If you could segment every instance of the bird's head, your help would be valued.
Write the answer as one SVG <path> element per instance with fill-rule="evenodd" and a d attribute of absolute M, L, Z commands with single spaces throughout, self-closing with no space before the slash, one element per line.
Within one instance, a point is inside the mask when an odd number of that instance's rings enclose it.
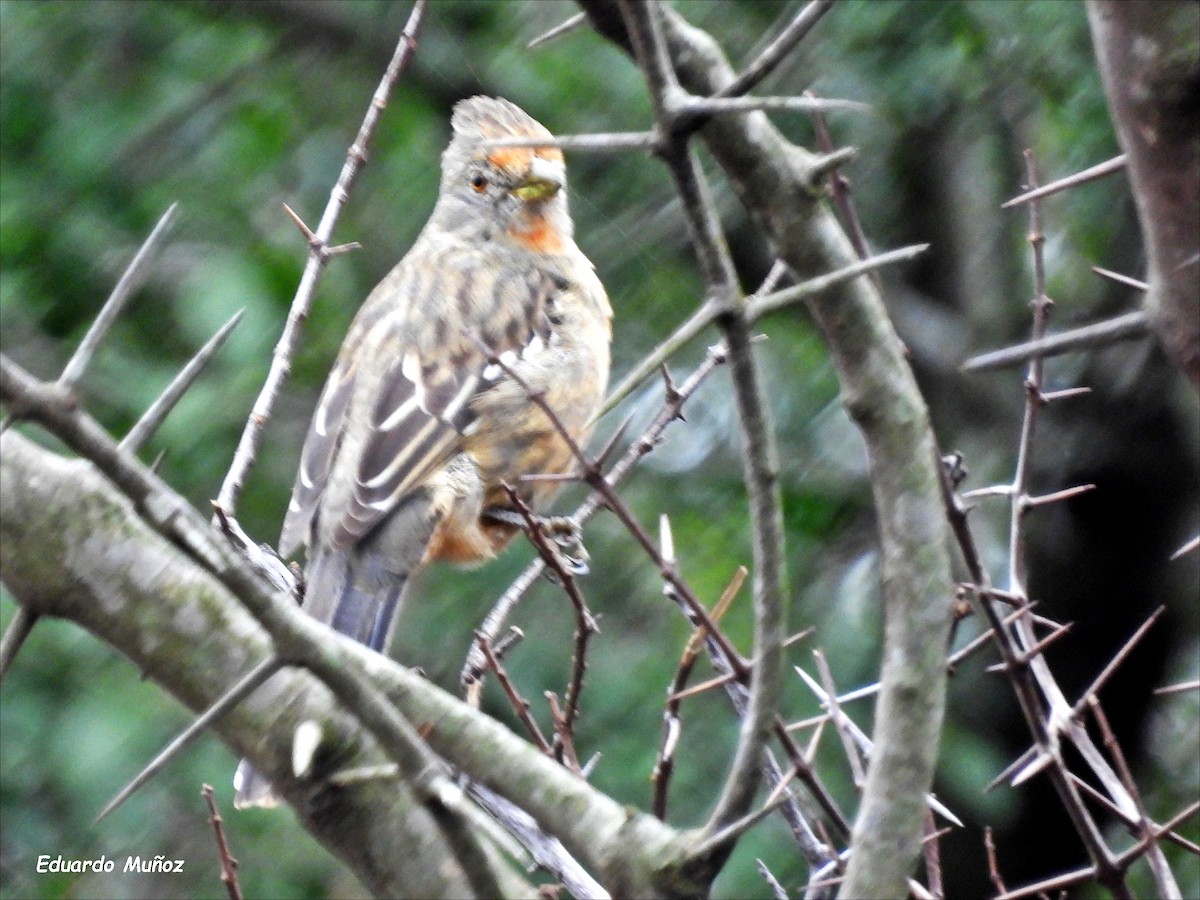
<path fill-rule="evenodd" d="M 456 104 L 452 120 L 453 138 L 443 156 L 441 188 L 437 213 L 443 227 L 470 233 L 483 239 L 508 240 L 536 253 L 558 253 L 571 238 L 572 229 L 566 199 L 566 171 L 562 152 L 556 147 L 497 146 L 495 142 L 511 139 L 528 140 L 552 139 L 551 132 L 514 104 L 504 99 L 476 96 Z"/>

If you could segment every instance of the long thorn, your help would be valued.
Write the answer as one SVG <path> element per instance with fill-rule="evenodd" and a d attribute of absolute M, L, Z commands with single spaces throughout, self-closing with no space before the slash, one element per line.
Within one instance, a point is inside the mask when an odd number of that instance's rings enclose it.
<path fill-rule="evenodd" d="M 791 799 L 782 793 L 772 802 L 767 804 L 720 829 L 710 836 L 702 839 L 698 845 L 688 851 L 688 857 L 692 860 L 703 860 L 710 855 L 729 846 L 748 830 L 774 812 Z"/>
<path fill-rule="evenodd" d="M 1193 679 L 1191 680 L 1155 689 L 1152 694 L 1159 696 L 1196 690 L 1200 690 L 1200 679 Z"/>
<path fill-rule="evenodd" d="M 1077 717 L 1087 702 L 1088 698 L 1096 695 L 1141 639 L 1166 610 L 1166 605 L 1158 607 L 1131 636 L 1108 664 L 1082 694 L 1072 711 Z"/>
<path fill-rule="evenodd" d="M 175 756 L 188 746 L 218 718 L 237 705 L 281 668 L 283 664 L 279 657 L 271 656 L 259 664 L 164 748 L 154 759 L 109 802 L 97 816 L 93 824 L 97 823 L 118 807 L 156 774 Z"/>
<path fill-rule="evenodd" d="M 0 641 L 0 680 L 6 675 L 14 659 L 40 617 L 39 613 L 31 611 L 26 607 L 18 607 L 15 615 Z"/>
<path fill-rule="evenodd" d="M 115 321 L 129 297 L 144 283 L 148 263 L 173 222 L 178 204 L 174 202 L 162 216 L 133 258 L 116 284 L 104 305 L 57 381 L 58 385 L 69 390 L 73 388 L 83 374 L 104 337 Z"/>
<path fill-rule="evenodd" d="M 774 69 L 833 5 L 832 0 L 811 0 L 764 50 L 731 82 L 715 95 L 723 98 L 740 96 L 748 92 Z"/>
<path fill-rule="evenodd" d="M 912 259 L 929 249 L 930 244 L 917 244 L 878 254 L 867 259 L 856 262 L 830 273 L 812 278 L 801 283 L 752 300 L 748 305 L 747 315 L 749 319 L 755 320 L 763 315 L 793 304 L 843 282 L 875 270 L 883 266 Z"/>
<path fill-rule="evenodd" d="M 135 455 L 154 434 L 178 401 L 194 382 L 202 370 L 218 351 L 243 316 L 244 310 L 239 310 L 206 343 L 181 370 L 167 387 L 143 414 L 118 446 Z"/>
<path fill-rule="evenodd" d="M 1074 174 L 1038 187 L 1011 199 L 1002 204 L 1001 209 L 1008 209 L 1028 202 L 1105 176 L 1119 171 L 1125 167 L 1126 156 L 1122 154 L 1111 159 Z"/>
<path fill-rule="evenodd" d="M 1111 319 L 982 354 L 968 359 L 962 366 L 963 371 L 980 371 L 1017 365 L 1036 357 L 1054 356 L 1079 349 L 1100 347 L 1117 341 L 1139 337 L 1148 331 L 1148 320 L 1145 312 L 1139 310 Z"/>
<path fill-rule="evenodd" d="M 586 13 L 579 12 L 529 41 L 526 45 L 527 50 L 536 48 L 572 31 L 586 24 Z"/>
<path fill-rule="evenodd" d="M 1200 534 L 1189 540 L 1177 550 L 1169 557 L 1169 561 L 1174 561 L 1199 548 L 1200 548 Z"/>
<path fill-rule="evenodd" d="M 1149 283 L 1136 279 L 1129 276 L 1096 266 L 1092 266 L 1092 271 L 1103 277 L 1118 283 L 1144 292 L 1149 290 Z"/>

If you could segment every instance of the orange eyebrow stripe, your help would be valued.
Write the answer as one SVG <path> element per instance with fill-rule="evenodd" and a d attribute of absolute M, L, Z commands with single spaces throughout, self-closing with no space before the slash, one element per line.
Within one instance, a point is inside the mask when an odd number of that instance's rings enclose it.
<path fill-rule="evenodd" d="M 487 157 L 488 163 L 497 168 L 513 172 L 518 172 L 527 169 L 535 152 L 532 148 L 516 147 L 503 147 L 492 150 Z M 563 156 L 560 150 L 554 147 L 536 148 L 536 156 L 549 161 L 563 162 Z"/>

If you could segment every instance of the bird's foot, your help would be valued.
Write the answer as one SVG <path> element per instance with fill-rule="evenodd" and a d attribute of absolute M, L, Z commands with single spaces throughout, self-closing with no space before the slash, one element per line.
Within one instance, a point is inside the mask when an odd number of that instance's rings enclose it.
<path fill-rule="evenodd" d="M 572 576 L 586 575 L 589 571 L 588 562 L 590 555 L 583 543 L 581 526 L 577 520 L 570 516 L 536 516 L 531 517 L 541 535 L 549 539 L 543 544 L 551 549 L 565 572 Z M 513 526 L 529 534 L 530 526 L 528 519 L 518 511 L 500 508 L 493 508 L 486 511 L 486 518 Z"/>

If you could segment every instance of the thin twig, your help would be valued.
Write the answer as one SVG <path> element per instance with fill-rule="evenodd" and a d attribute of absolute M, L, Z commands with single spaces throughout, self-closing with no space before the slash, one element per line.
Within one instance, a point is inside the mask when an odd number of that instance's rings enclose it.
<path fill-rule="evenodd" d="M 1156 695 L 1165 695 L 1183 692 L 1200 690 L 1200 679 L 1193 679 L 1172 685 L 1155 689 L 1153 693 Z"/>
<path fill-rule="evenodd" d="M 1098 873 L 1097 866 L 1089 865 L 1018 888 L 1005 891 L 992 900 L 1017 900 L 1021 898 L 1035 895 L 1048 896 L 1049 892 L 1056 890 L 1063 891 L 1067 888 L 1087 881 L 1097 877 Z"/>
<path fill-rule="evenodd" d="M 834 110 L 867 111 L 871 109 L 870 105 L 857 101 L 821 98 L 806 96 L 732 97 L 694 98 L 689 100 L 685 107 L 687 113 L 705 116 L 761 110 L 782 110 L 804 112 L 812 112 Z"/>
<path fill-rule="evenodd" d="M 747 491 L 755 577 L 753 597 L 755 651 L 749 701 L 729 775 L 705 828 L 706 839 L 713 840 L 748 814 L 761 776 L 761 757 L 768 728 L 775 720 L 782 689 L 785 581 L 785 550 L 775 437 L 753 356 L 749 319 L 728 248 L 704 172 L 679 125 L 686 114 L 686 93 L 679 85 L 662 30 L 661 5 L 623 2 L 620 7 L 638 64 L 647 83 L 658 127 L 669 140 L 659 152 L 671 175 L 680 198 L 693 247 L 705 285 L 707 304 L 715 307 L 729 353 L 742 446 L 743 482 Z M 703 606 L 689 602 L 696 615 L 703 615 Z M 719 631 L 710 636 L 720 641 Z"/>
<path fill-rule="evenodd" d="M 991 826 L 985 826 L 984 840 L 988 865 L 989 876 L 998 894 L 1002 895 L 1008 892 L 999 870 L 993 834 Z"/>
<path fill-rule="evenodd" d="M 1007 589 L 1025 601 L 1028 596 L 1024 522 L 1035 431 L 1040 409 L 1044 367 L 1043 359 L 1039 354 L 1030 360 L 1025 382 L 1025 404 L 1010 503 Z M 1035 733 L 1045 754 L 1051 760 L 1055 784 L 1094 865 L 1101 874 L 1111 871 L 1111 854 L 1098 828 L 1066 774 L 1066 765 L 1057 751 L 1057 726 L 1044 723 Z M 1029 226 L 1028 241 L 1032 250 L 1034 275 L 1034 296 L 1031 303 L 1033 321 L 1032 338 L 1036 341 L 1044 337 L 1051 304 L 1046 294 L 1045 243 L 1040 200 L 1029 202 Z M 1050 722 L 1069 722 L 1070 710 L 1043 657 L 1035 656 L 1028 660 L 1029 669 L 1050 707 Z M 1027 652 L 1037 641 L 1026 618 L 1018 618 L 1012 627 L 1020 652 Z M 1038 184 L 1037 166 L 1032 151 L 1026 150 L 1025 157 L 1028 184 L 1035 188 Z"/>
<path fill-rule="evenodd" d="M 1163 855 L 1150 852 L 1155 847 L 1158 837 L 1118 741 L 1095 694 L 1088 697 L 1089 709 L 1100 730 L 1103 742 L 1115 764 L 1117 771 L 1137 810 L 1135 831 L 1145 846 L 1148 864 L 1153 876 L 1158 896 L 1168 900 L 1177 900 L 1181 897 L 1180 890 Z"/>
<path fill-rule="evenodd" d="M 761 859 L 755 859 L 756 866 L 760 875 L 766 882 L 776 900 L 789 900 L 789 896 L 786 890 L 771 872 L 766 865 Z"/>
<path fill-rule="evenodd" d="M 679 419 L 684 405 L 718 365 L 723 365 L 726 360 L 724 347 L 719 345 L 710 348 L 706 358 L 678 388 L 675 395 L 666 398 L 658 413 L 640 437 L 631 444 L 623 456 L 608 472 L 607 482 L 615 487 L 628 476 L 640 460 L 657 446 L 668 426 Z M 526 592 L 544 573 L 546 564 L 540 556 L 531 562 L 492 607 L 478 630 L 493 641 L 509 615 Z M 477 697 L 480 685 L 479 678 L 482 671 L 482 656 L 473 642 L 460 675 L 460 682 L 470 698 Z M 594 490 L 572 514 L 571 518 L 582 526 L 605 504 L 600 492 Z"/>
<path fill-rule="evenodd" d="M 574 577 L 573 573 L 564 565 L 562 556 L 554 542 L 547 537 L 541 523 L 517 492 L 507 484 L 502 484 L 510 502 L 525 521 L 527 535 L 570 599 L 575 613 L 574 651 L 561 722 L 561 731 L 572 743 L 574 724 L 578 714 L 581 694 L 586 668 L 586 655 L 589 638 L 599 630 Z M 562 761 L 560 753 L 555 755 Z"/>
<path fill-rule="evenodd" d="M 944 896 L 944 888 L 942 872 L 940 848 L 940 838 L 950 832 L 950 828 L 938 829 L 932 811 L 926 810 L 925 836 L 922 840 L 922 847 L 929 890 L 933 897 L 940 898 Z"/>
<path fill-rule="evenodd" d="M 851 738 L 864 758 L 870 759 L 873 749 L 873 742 L 851 718 L 842 710 L 833 708 L 830 704 L 830 695 L 815 679 L 798 666 L 792 667 L 825 708 L 829 708 L 831 721 Z M 926 806 L 956 825 L 963 827 L 961 820 L 930 792 L 926 792 L 924 799 Z"/>
<path fill-rule="evenodd" d="M 634 150 L 650 150 L 656 148 L 660 142 L 660 135 L 655 131 L 592 133 L 572 135 L 559 135 L 542 138 L 497 138 L 481 142 L 485 149 L 502 148 L 555 148 L 583 152 L 606 153 Z"/>
<path fill-rule="evenodd" d="M 467 791 L 476 802 L 525 848 L 535 861 L 565 887 L 572 897 L 611 900 L 611 896 L 580 864 L 566 849 L 558 839 L 546 833 L 534 817 L 512 802 L 474 781 L 468 781 Z"/>
<path fill-rule="evenodd" d="M 545 691 L 544 695 L 547 700 L 553 722 L 556 739 L 554 750 L 556 758 L 574 772 L 581 773 L 581 768 L 574 745 L 573 722 L 568 721 L 566 716 L 558 701 L 557 695 L 551 691 Z"/>
<path fill-rule="evenodd" d="M 256 456 L 264 428 L 271 415 L 274 403 L 291 370 L 291 361 L 299 342 L 301 325 L 308 315 L 318 279 L 330 257 L 328 243 L 349 193 L 366 163 L 368 146 L 393 88 L 413 55 L 426 1 L 416 1 L 388 66 L 374 94 L 347 156 L 313 236 L 315 243 L 310 242 L 310 252 L 285 325 L 272 356 L 270 369 L 250 414 L 215 504 L 231 517 L 235 515 L 239 496 Z"/>
<path fill-rule="evenodd" d="M 1186 807 L 1154 830 L 1153 840 L 1170 836 L 1174 829 L 1200 810 L 1200 801 L 1194 801 Z M 1147 850 L 1147 841 L 1141 841 L 1120 855 L 1116 862 L 1117 867 L 1126 866 L 1141 856 Z M 1190 847 L 1185 847 L 1189 852 L 1196 853 L 1195 844 Z"/>
<path fill-rule="evenodd" d="M 684 697 L 686 685 L 704 642 L 707 631 L 706 627 L 702 624 L 695 628 L 688 640 L 668 690 L 663 716 L 663 732 L 659 751 L 651 777 L 654 788 L 651 810 L 658 818 L 665 819 L 669 784 L 674 764 L 674 755 L 681 730 L 681 702 Z M 718 624 L 742 585 L 749 571 L 743 566 L 739 566 L 709 615 Z M 673 560 L 664 546 L 664 557 Z M 665 534 L 670 532 L 664 526 L 661 530 Z"/>
<path fill-rule="evenodd" d="M 813 654 L 825 692 L 825 703 L 829 711 L 834 726 L 840 736 L 856 790 L 861 791 L 865 780 L 865 772 L 858 747 L 844 724 L 848 719 L 837 704 L 837 692 L 827 660 L 821 650 L 814 650 Z"/>
<path fill-rule="evenodd" d="M 715 320 L 717 313 L 716 307 L 708 303 L 703 303 L 692 314 L 635 366 L 609 394 L 596 415 L 597 419 L 615 407 L 630 394 L 649 376 L 658 369 L 672 356 Z M 746 299 L 750 307 L 760 298 L 770 295 L 788 272 L 788 267 L 781 260 L 776 260 L 760 287 Z"/>
<path fill-rule="evenodd" d="M 661 576 L 677 590 L 696 619 L 707 624 L 712 638 L 718 641 L 740 671 L 746 673 L 747 667 L 725 637 L 710 621 L 706 610 L 675 568 L 664 560 L 648 533 L 625 502 L 616 492 L 613 484 L 596 466 L 595 461 L 586 454 L 554 408 L 550 406 L 543 393 L 532 389 L 526 380 L 505 360 L 487 350 L 489 354 L 488 362 L 499 367 L 526 395 L 542 412 L 582 468 L 581 479 L 592 487 L 659 569 Z"/>
<path fill-rule="evenodd" d="M 232 856 L 223 825 L 223 821 L 216 804 L 213 789 L 210 785 L 204 784 L 201 792 L 209 810 L 210 822 L 213 829 L 221 867 L 220 879 L 225 886 L 230 900 L 242 900 L 242 894 L 237 875 L 238 861 Z"/>
<path fill-rule="evenodd" d="M 491 669 L 496 675 L 512 708 L 537 747 L 548 756 L 553 756 L 553 749 L 542 733 L 536 721 L 532 716 L 530 703 L 522 697 L 510 680 L 506 671 L 495 655 L 486 637 L 482 635 L 476 635 L 477 641 Z"/>
<path fill-rule="evenodd" d="M 796 304 L 839 284 L 888 265 L 913 259 L 929 248 L 930 244 L 919 244 L 888 251 L 848 265 L 826 275 L 819 276 L 788 288 L 750 300 L 747 316 L 754 320 L 774 311 Z"/>
<path fill-rule="evenodd" d="M 842 226 L 861 261 L 870 257 L 869 247 L 863 227 L 851 198 L 851 189 L 850 182 L 839 167 L 829 172 L 828 177 L 829 191 Z M 823 114 L 818 110 L 814 110 L 811 115 L 815 135 L 819 149 L 826 154 L 832 153 L 835 147 Z M 878 289 L 880 285 L 878 274 L 874 272 L 871 277 Z M 805 91 L 806 96 L 816 96 L 812 91 Z"/>

